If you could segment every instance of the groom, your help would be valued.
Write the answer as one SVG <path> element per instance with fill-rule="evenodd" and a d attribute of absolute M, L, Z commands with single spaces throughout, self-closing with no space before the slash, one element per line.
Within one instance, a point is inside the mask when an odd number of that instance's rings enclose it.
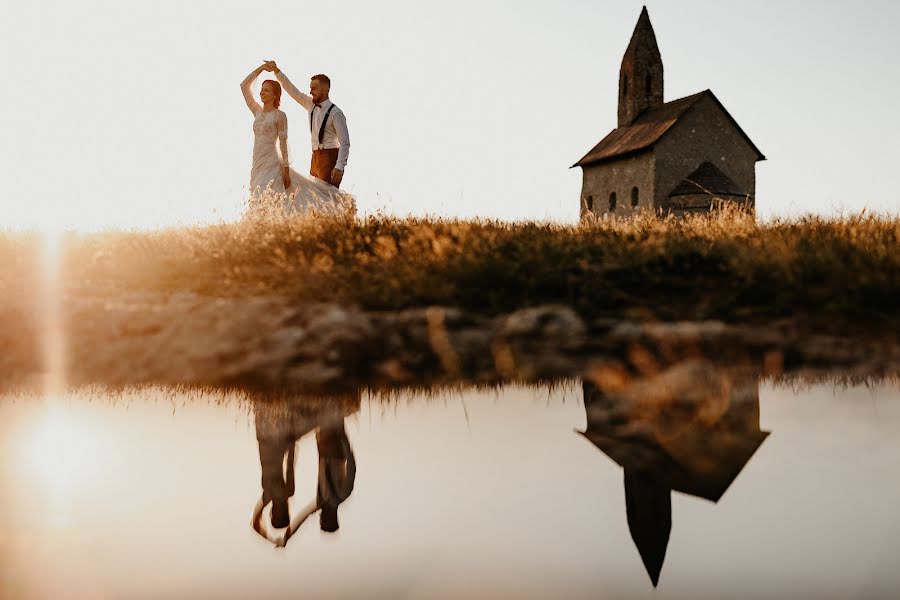
<path fill-rule="evenodd" d="M 311 78 L 309 95 L 305 94 L 295 87 L 273 61 L 265 61 L 266 70 L 271 71 L 287 93 L 291 97 L 311 113 L 309 118 L 312 147 L 312 155 L 310 172 L 313 176 L 339 188 L 348 159 L 350 144 L 346 118 L 343 112 L 329 100 L 330 80 L 325 74 L 317 74 Z"/>

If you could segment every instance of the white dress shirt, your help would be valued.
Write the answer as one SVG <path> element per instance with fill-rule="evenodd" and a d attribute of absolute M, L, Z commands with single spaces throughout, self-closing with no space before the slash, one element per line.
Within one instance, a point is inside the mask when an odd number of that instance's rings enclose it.
<path fill-rule="evenodd" d="M 312 117 L 312 125 L 310 134 L 312 149 L 339 149 L 337 161 L 335 168 L 344 171 L 347 163 L 350 145 L 349 134 L 345 115 L 339 107 L 335 106 L 328 116 L 322 144 L 319 144 L 319 133 L 323 119 L 328 110 L 333 104 L 329 99 L 317 105 L 313 103 L 312 97 L 302 92 L 280 70 L 274 74 L 287 94 L 310 112 Z"/>

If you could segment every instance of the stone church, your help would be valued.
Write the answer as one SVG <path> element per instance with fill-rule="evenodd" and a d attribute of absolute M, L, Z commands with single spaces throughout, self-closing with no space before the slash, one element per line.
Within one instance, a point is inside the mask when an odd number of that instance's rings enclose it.
<path fill-rule="evenodd" d="M 755 162 L 766 159 L 712 92 L 706 90 L 687 97 L 667 102 L 663 100 L 663 63 L 648 13 L 644 6 L 623 59 L 619 74 L 618 125 L 572 167 L 582 167 L 581 216 L 591 213 L 597 215 L 612 214 L 626 216 L 644 210 L 680 215 L 709 211 L 723 201 L 740 203 L 753 209 L 755 205 Z"/>

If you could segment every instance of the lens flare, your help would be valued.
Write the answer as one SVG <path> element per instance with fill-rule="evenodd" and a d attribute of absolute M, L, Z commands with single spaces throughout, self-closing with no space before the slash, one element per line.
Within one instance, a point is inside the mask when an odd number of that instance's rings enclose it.
<path fill-rule="evenodd" d="M 40 301 L 42 317 L 42 342 L 45 378 L 44 383 L 44 391 L 47 395 L 60 393 L 65 385 L 64 342 L 61 309 L 61 299 L 62 287 L 60 279 L 60 272 L 63 230 L 57 227 L 49 227 L 44 229 L 42 265 L 43 265 L 40 295 Z"/>

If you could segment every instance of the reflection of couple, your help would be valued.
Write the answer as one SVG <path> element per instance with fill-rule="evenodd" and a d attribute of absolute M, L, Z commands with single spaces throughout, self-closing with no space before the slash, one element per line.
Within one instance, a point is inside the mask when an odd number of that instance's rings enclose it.
<path fill-rule="evenodd" d="M 278 546 L 284 546 L 306 519 L 319 511 L 321 530 L 328 532 L 338 531 L 338 508 L 352 493 L 355 480 L 355 458 L 344 425 L 344 417 L 359 410 L 359 392 L 350 394 L 316 399 L 311 398 L 295 399 L 289 403 L 261 401 L 255 408 L 263 493 L 254 510 L 252 521 L 252 528 Z M 316 498 L 291 517 L 289 503 L 295 492 L 295 451 L 300 439 L 315 431 L 319 460 Z M 264 524 L 264 508 L 271 504 L 270 525 L 282 532 L 269 532 L 269 527 Z"/>
<path fill-rule="evenodd" d="M 342 111 L 329 100 L 330 80 L 325 74 L 314 75 L 310 82 L 310 94 L 305 94 L 296 88 L 273 61 L 266 61 L 247 76 L 241 84 L 241 90 L 247 105 L 253 114 L 254 147 L 250 181 L 251 201 L 258 201 L 267 193 L 286 201 L 285 212 L 303 212 L 311 209 L 329 214 L 352 213 L 354 206 L 353 196 L 339 190 L 348 158 L 350 144 L 346 119 Z M 290 154 L 288 148 L 288 118 L 280 109 L 282 87 L 289 95 L 308 111 L 312 148 L 310 178 L 290 168 Z M 252 96 L 251 86 L 263 71 L 273 71 L 277 80 L 265 80 L 260 91 L 261 106 Z"/>

